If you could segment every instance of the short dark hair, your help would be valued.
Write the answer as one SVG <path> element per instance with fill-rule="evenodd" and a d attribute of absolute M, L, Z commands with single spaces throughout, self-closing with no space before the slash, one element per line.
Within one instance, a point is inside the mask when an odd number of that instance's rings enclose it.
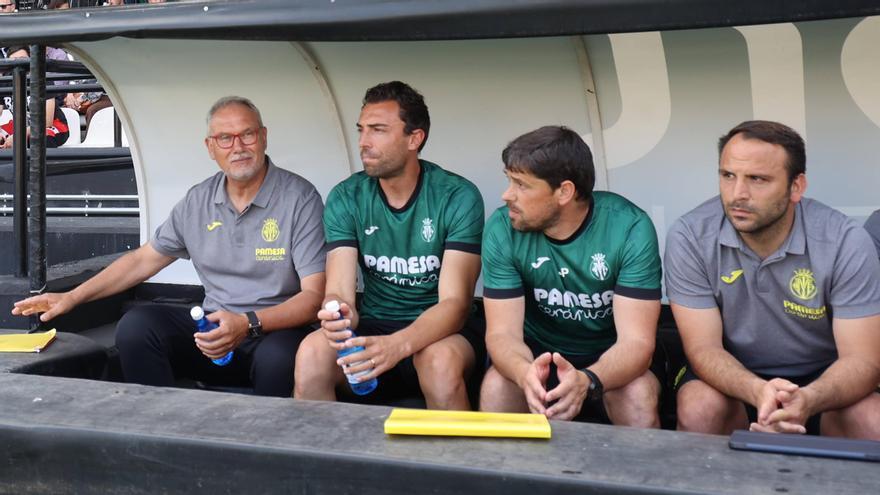
<path fill-rule="evenodd" d="M 718 144 L 719 160 L 724 148 L 731 139 L 738 134 L 742 134 L 744 139 L 756 139 L 764 142 L 781 146 L 785 149 L 787 156 L 786 166 L 790 185 L 798 175 L 806 173 L 806 165 L 805 145 L 801 136 L 793 129 L 783 124 L 777 122 L 760 120 L 744 121 L 732 129 L 720 138 Z"/>
<path fill-rule="evenodd" d="M 362 106 L 389 101 L 395 101 L 399 106 L 399 118 L 405 123 L 404 132 L 408 135 L 418 128 L 424 132 L 425 137 L 419 148 L 419 152 L 423 149 L 427 141 L 430 127 L 430 116 L 422 95 L 407 84 L 400 81 L 392 81 L 390 82 L 382 83 L 368 89 L 363 100 Z"/>
<path fill-rule="evenodd" d="M 528 173 L 546 181 L 555 191 L 565 179 L 574 182 L 579 200 L 590 200 L 595 182 L 595 171 L 591 149 L 577 133 L 563 126 L 545 126 L 520 136 L 509 143 L 502 153 L 502 160 L 505 166 L 505 170 Z"/>

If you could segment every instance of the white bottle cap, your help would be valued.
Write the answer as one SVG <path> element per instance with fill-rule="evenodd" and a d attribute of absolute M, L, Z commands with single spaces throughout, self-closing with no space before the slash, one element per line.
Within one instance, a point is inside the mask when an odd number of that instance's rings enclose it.
<path fill-rule="evenodd" d="M 195 320 L 199 320 L 203 318 L 205 316 L 204 311 L 201 306 L 195 306 L 191 309 L 190 314 L 192 319 Z"/>
<path fill-rule="evenodd" d="M 332 300 L 325 303 L 324 309 L 331 312 L 337 312 L 340 310 L 340 306 L 339 302 L 335 300 Z"/>

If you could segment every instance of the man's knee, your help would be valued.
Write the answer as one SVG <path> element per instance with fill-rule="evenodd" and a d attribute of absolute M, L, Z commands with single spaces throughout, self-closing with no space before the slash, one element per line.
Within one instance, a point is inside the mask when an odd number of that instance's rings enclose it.
<path fill-rule="evenodd" d="M 317 330 L 309 334 L 301 343 L 296 353 L 295 363 L 294 384 L 295 396 L 299 397 L 313 387 L 318 386 L 326 388 L 328 386 L 333 387 L 333 383 L 337 366 L 335 360 L 336 355 L 321 331 Z"/>
<path fill-rule="evenodd" d="M 717 434 L 725 434 L 735 419 L 745 418 L 745 410 L 741 403 L 723 394 L 700 380 L 692 380 L 681 386 L 677 394 L 677 415 L 678 429 L 684 431 Z"/>
<path fill-rule="evenodd" d="M 873 440 L 880 440 L 880 394 L 872 391 L 868 396 L 848 407 L 837 410 L 822 412 L 821 429 L 821 435 L 836 436 Z"/>
<path fill-rule="evenodd" d="M 465 339 L 456 335 L 442 340 L 430 345 L 413 355 L 413 363 L 418 374 L 420 384 L 424 393 L 431 393 L 450 394 L 463 387 L 467 373 L 473 366 L 473 352 Z"/>
<path fill-rule="evenodd" d="M 117 324 L 115 336 L 115 343 L 118 349 L 122 350 L 140 346 L 143 342 L 145 333 L 140 330 L 137 325 L 133 324 L 133 319 L 130 317 L 132 312 L 139 308 L 135 308 L 124 314 Z"/>
<path fill-rule="evenodd" d="M 122 352 L 139 349 L 148 343 L 157 344 L 160 339 L 156 332 L 159 309 L 151 306 L 136 306 L 124 314 L 117 324 L 115 339 L 116 346 Z M 161 323 L 157 325 L 160 327 Z"/>
<path fill-rule="evenodd" d="M 482 411 L 493 412 L 526 412 L 528 408 L 526 406 L 524 394 L 517 384 L 503 376 L 493 365 L 486 371 L 481 385 L 479 409 Z"/>
<path fill-rule="evenodd" d="M 648 428 L 659 428 L 659 424 L 658 403 L 659 405 L 660 383 L 650 370 L 645 373 L 623 387 L 606 392 L 604 399 L 610 418 L 614 424 L 618 425 Z"/>
<path fill-rule="evenodd" d="M 257 378 L 266 375 L 276 376 L 283 375 L 289 379 L 293 378 L 295 358 L 297 354 L 297 348 L 301 340 L 292 335 L 278 336 L 274 334 L 268 334 L 258 345 L 254 352 L 253 362 L 254 372 Z M 297 330 L 286 330 L 283 332 L 297 332 Z"/>

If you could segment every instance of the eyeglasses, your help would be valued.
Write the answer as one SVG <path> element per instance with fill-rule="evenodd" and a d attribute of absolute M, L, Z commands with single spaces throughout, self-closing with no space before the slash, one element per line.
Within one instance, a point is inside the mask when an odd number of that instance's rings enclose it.
<path fill-rule="evenodd" d="M 3 3 L 5 4 L 0 4 L 0 9 L 14 8 L 16 4 L 12 3 Z"/>
<path fill-rule="evenodd" d="M 260 129 L 256 130 L 248 130 L 238 134 L 220 134 L 209 136 L 220 148 L 227 149 L 233 147 L 236 137 L 240 140 L 241 144 L 245 146 L 252 145 L 256 142 Z"/>

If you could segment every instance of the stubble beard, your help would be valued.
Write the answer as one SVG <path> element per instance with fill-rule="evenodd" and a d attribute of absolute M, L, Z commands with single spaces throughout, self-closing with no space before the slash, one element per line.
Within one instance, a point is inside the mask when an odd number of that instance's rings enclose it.
<path fill-rule="evenodd" d="M 379 179 L 390 179 L 402 175 L 404 171 L 406 163 L 405 159 L 402 157 L 373 156 L 367 155 L 367 158 L 375 158 L 374 164 L 368 165 L 364 158 L 365 155 L 362 152 L 361 157 L 364 170 L 367 176 Z"/>
<path fill-rule="evenodd" d="M 246 182 L 254 178 L 260 171 L 263 164 L 257 162 L 255 154 L 245 155 L 242 156 L 248 158 L 252 161 L 250 165 L 243 167 L 234 165 L 233 163 L 236 159 L 242 157 L 230 157 L 228 170 L 226 173 L 227 177 L 233 180 L 241 182 Z"/>
<path fill-rule="evenodd" d="M 521 210 L 517 209 L 520 215 L 518 219 L 511 218 L 511 226 L 516 230 L 522 232 L 543 232 L 557 224 L 561 214 L 558 210 L 550 210 L 549 214 L 546 215 L 541 218 L 530 221 L 527 221 L 523 216 Z"/>
<path fill-rule="evenodd" d="M 725 213 L 728 219 L 737 231 L 741 234 L 745 234 L 754 237 L 760 237 L 770 232 L 776 231 L 785 217 L 790 207 L 788 203 L 788 195 L 786 197 L 777 202 L 773 203 L 772 208 L 765 214 L 757 218 L 751 225 L 743 226 L 738 226 L 728 211 L 732 208 L 744 209 L 751 213 L 756 213 L 755 209 L 735 203 L 726 204 Z"/>

